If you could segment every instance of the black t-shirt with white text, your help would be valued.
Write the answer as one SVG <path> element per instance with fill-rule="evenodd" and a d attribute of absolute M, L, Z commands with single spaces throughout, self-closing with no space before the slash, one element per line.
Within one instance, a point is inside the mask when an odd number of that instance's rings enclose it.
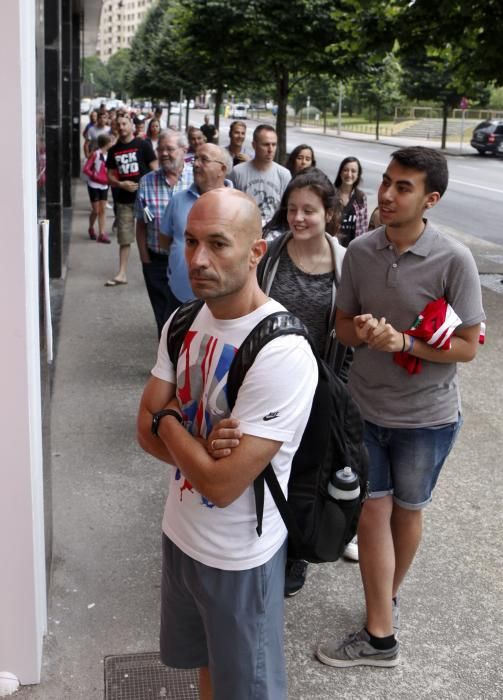
<path fill-rule="evenodd" d="M 117 180 L 122 181 L 139 182 L 140 178 L 150 170 L 149 165 L 152 161 L 156 160 L 156 156 L 150 144 L 139 138 L 135 138 L 127 144 L 118 141 L 108 152 L 106 165 L 107 169 L 117 171 Z M 136 192 L 130 192 L 118 188 L 116 196 L 117 202 L 125 204 L 130 204 L 135 202 L 136 198 Z"/>

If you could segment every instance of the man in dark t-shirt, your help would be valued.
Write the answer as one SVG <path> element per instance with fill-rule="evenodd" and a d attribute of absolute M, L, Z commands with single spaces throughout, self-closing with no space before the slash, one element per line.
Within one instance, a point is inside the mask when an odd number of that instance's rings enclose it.
<path fill-rule="evenodd" d="M 200 128 L 201 132 L 203 133 L 206 139 L 207 143 L 218 143 L 218 131 L 215 125 L 210 123 L 210 119 L 209 115 L 204 115 L 204 124 Z"/>
<path fill-rule="evenodd" d="M 155 170 L 157 166 L 156 156 L 150 144 L 141 138 L 133 138 L 133 124 L 128 116 L 120 116 L 117 121 L 119 136 L 118 142 L 109 150 L 106 165 L 111 186 L 116 188 L 116 199 L 117 209 L 116 214 L 117 236 L 119 247 L 119 270 L 116 276 L 106 281 L 105 286 L 112 287 L 127 283 L 127 267 L 131 243 L 135 240 L 135 228 L 134 207 L 140 178 L 150 170 Z"/>

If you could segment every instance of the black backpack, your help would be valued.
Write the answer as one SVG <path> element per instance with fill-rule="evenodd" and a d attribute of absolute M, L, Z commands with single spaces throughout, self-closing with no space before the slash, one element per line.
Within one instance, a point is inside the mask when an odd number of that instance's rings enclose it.
<path fill-rule="evenodd" d="M 311 345 L 318 364 L 319 377 L 309 418 L 298 449 L 293 459 L 288 488 L 288 502 L 284 496 L 271 464 L 255 479 L 254 484 L 257 518 L 257 534 L 261 536 L 264 501 L 264 482 L 266 482 L 289 533 L 289 556 L 315 563 L 334 561 L 340 557 L 346 545 L 355 535 L 362 502 L 367 495 L 367 479 L 368 457 L 363 441 L 363 423 L 358 407 L 351 398 L 346 387 L 327 364 L 319 358 Z M 241 344 L 229 369 L 227 384 L 227 396 L 230 409 L 234 406 L 238 392 L 246 373 L 253 363 L 259 351 L 274 338 L 289 334 L 301 335 L 309 341 L 307 329 L 297 318 L 288 312 L 276 312 L 262 319 Z M 172 319 L 167 339 L 168 355 L 175 366 L 186 334 L 203 304 L 200 299 L 180 306 Z M 348 465 L 358 474 L 360 485 L 360 499 L 347 507 L 343 501 L 336 501 L 328 494 L 327 487 L 333 472 Z"/>

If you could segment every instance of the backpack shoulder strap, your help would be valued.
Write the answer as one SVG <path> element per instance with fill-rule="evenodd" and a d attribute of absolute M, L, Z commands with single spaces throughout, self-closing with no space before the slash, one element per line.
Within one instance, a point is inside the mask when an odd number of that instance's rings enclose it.
<path fill-rule="evenodd" d="M 175 313 L 172 319 L 168 330 L 167 339 L 167 348 L 169 357 L 173 365 L 176 366 L 179 354 L 186 335 L 192 323 L 201 309 L 204 303 L 202 299 L 196 299 L 180 306 Z"/>
<path fill-rule="evenodd" d="M 247 372 L 253 364 L 259 351 L 272 340 L 283 335 L 299 335 L 304 337 L 311 343 L 307 329 L 299 319 L 286 310 L 269 314 L 256 325 L 245 339 L 237 351 L 229 370 L 227 384 L 227 397 L 230 410 L 234 407 L 238 392 Z"/>
<path fill-rule="evenodd" d="M 260 321 L 245 339 L 238 350 L 229 369 L 227 385 L 227 397 L 230 408 L 234 407 L 238 392 L 247 372 L 253 364 L 259 351 L 272 340 L 283 335 L 299 335 L 306 338 L 310 343 L 316 356 L 315 350 L 311 343 L 307 329 L 299 319 L 289 312 L 282 311 L 271 314 Z M 268 464 L 264 471 L 254 480 L 254 487 L 257 521 L 257 535 L 262 535 L 262 526 L 264 503 L 264 481 L 268 484 L 269 490 L 285 524 L 298 544 L 301 539 L 301 534 L 278 481 L 272 465 Z"/>
<path fill-rule="evenodd" d="M 266 252 L 260 262 L 257 271 L 257 277 L 260 288 L 265 290 L 272 270 L 277 262 L 282 250 L 290 236 L 287 231 L 268 243 Z"/>

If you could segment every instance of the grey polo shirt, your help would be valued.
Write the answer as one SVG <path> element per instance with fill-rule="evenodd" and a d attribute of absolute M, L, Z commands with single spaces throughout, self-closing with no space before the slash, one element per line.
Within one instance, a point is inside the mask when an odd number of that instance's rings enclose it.
<path fill-rule="evenodd" d="M 474 326 L 485 319 L 478 272 L 470 249 L 448 236 L 440 233 L 428 222 L 424 231 L 413 247 L 399 255 L 386 236 L 384 225 L 357 238 L 351 243 L 344 258 L 342 276 L 336 299 L 337 307 L 347 314 L 356 315 L 369 312 L 378 319 L 384 317 L 396 330 L 405 331 L 410 328 L 418 315 L 427 304 L 443 296 L 462 320 L 462 327 Z M 456 421 L 460 407 L 460 402 L 456 363 L 446 364 L 422 361 L 422 372 L 416 375 L 409 375 L 404 369 L 393 362 L 393 353 L 375 351 L 363 345 L 355 349 L 354 361 L 350 372 L 349 387 L 366 420 L 385 427 L 410 428 L 428 427 Z"/>

